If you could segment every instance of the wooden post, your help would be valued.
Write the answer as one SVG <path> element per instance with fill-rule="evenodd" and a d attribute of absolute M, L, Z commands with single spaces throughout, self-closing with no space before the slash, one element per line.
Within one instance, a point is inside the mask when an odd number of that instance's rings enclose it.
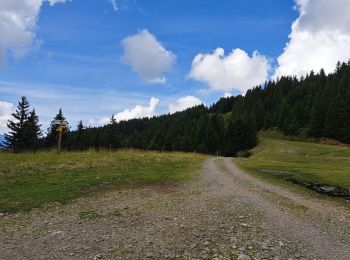
<path fill-rule="evenodd" d="M 61 147 L 62 135 L 62 131 L 59 131 L 58 146 L 58 153 L 62 152 L 61 151 Z"/>

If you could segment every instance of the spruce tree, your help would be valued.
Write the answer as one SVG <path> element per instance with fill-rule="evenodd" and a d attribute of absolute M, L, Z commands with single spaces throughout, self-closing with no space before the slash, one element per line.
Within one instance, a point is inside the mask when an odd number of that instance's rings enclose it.
<path fill-rule="evenodd" d="M 22 96 L 20 102 L 19 100 L 17 108 L 13 114 L 14 120 L 9 120 L 7 124 L 7 126 L 10 130 L 8 134 L 5 134 L 5 140 L 4 145 L 6 149 L 12 150 L 16 152 L 21 151 L 26 149 L 26 141 L 25 137 L 24 132 L 25 125 L 29 115 L 28 113 L 30 104 L 25 96 Z"/>
<path fill-rule="evenodd" d="M 265 114 L 264 120 L 263 129 L 267 130 L 271 128 L 272 126 L 273 128 L 273 119 L 271 114 L 270 111 L 267 111 Z"/>
<path fill-rule="evenodd" d="M 215 154 L 219 149 L 219 139 L 215 130 L 212 117 L 210 118 L 207 125 L 205 135 L 205 139 L 207 150 L 208 153 Z"/>
<path fill-rule="evenodd" d="M 42 134 L 40 127 L 38 115 L 37 117 L 36 113 L 34 108 L 29 114 L 27 121 L 25 122 L 24 129 L 24 135 L 26 146 L 26 150 L 34 151 L 38 150 L 40 144 L 39 143 L 40 138 Z"/>
<path fill-rule="evenodd" d="M 108 132 L 107 141 L 107 145 L 108 145 L 110 149 L 115 149 L 120 147 L 119 141 L 117 127 L 117 121 L 114 115 L 115 114 L 113 114 L 110 119 L 110 122 L 108 126 L 107 124 Z"/>
<path fill-rule="evenodd" d="M 80 150 L 82 150 L 84 146 L 83 135 L 84 127 L 83 122 L 84 121 L 80 120 L 77 126 L 77 130 L 76 141 L 75 139 L 76 143 L 76 147 Z"/>

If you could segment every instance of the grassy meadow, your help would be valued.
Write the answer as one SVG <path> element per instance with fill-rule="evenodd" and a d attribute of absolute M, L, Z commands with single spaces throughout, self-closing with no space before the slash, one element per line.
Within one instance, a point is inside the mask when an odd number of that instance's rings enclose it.
<path fill-rule="evenodd" d="M 194 173 L 199 169 L 202 162 L 206 157 L 202 155 L 179 153 L 167 153 L 147 152 L 130 150 L 130 151 L 109 152 L 105 151 L 99 152 L 94 151 L 84 152 L 75 152 L 58 154 L 54 152 L 24 153 L 22 154 L 0 153 L 0 212 L 10 212 L 25 211 L 53 202 L 65 203 L 71 200 L 99 191 L 114 189 L 129 185 L 146 185 L 150 183 L 165 182 L 179 182 L 189 180 L 194 177 Z"/>
<path fill-rule="evenodd" d="M 277 180 L 283 177 L 290 177 L 302 181 L 335 185 L 350 189 L 350 148 L 346 147 L 334 146 L 322 144 L 286 140 L 264 137 L 260 137 L 260 143 L 253 151 L 253 155 L 248 159 L 240 158 L 235 159 L 238 165 L 244 169 L 260 177 L 273 179 Z"/>

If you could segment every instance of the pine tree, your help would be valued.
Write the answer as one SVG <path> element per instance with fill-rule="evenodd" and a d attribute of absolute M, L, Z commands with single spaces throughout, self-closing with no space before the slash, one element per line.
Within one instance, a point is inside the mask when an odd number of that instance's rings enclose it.
<path fill-rule="evenodd" d="M 84 128 L 83 122 L 84 121 L 80 120 L 77 126 L 76 144 L 76 145 L 79 150 L 82 150 L 84 146 L 83 137 L 83 133 L 85 126 Z"/>
<path fill-rule="evenodd" d="M 110 149 L 115 149 L 120 147 L 119 141 L 117 127 L 117 121 L 114 115 L 115 114 L 113 114 L 110 119 L 110 121 L 109 125 L 107 125 L 108 130 L 107 139 L 107 145 L 108 145 Z"/>
<path fill-rule="evenodd" d="M 272 126 L 273 128 L 273 119 L 271 114 L 270 111 L 267 111 L 265 115 L 264 120 L 263 129 L 267 130 L 271 128 Z"/>
<path fill-rule="evenodd" d="M 324 106 L 325 104 L 321 102 L 320 98 L 318 97 L 317 97 L 314 103 L 311 113 L 311 118 L 309 130 L 308 134 L 313 137 L 319 138 L 320 137 L 324 136 L 324 125 L 325 115 L 327 111 Z"/>
<path fill-rule="evenodd" d="M 224 156 L 235 156 L 239 151 L 243 151 L 248 150 L 256 146 L 257 142 L 257 134 L 253 123 L 250 118 L 246 118 L 242 116 L 237 116 L 231 118 L 228 124 L 225 135 L 224 146 Z"/>
<path fill-rule="evenodd" d="M 112 125 L 116 125 L 117 123 L 117 121 L 114 114 L 113 113 L 110 119 L 110 123 L 108 124 Z"/>
<path fill-rule="evenodd" d="M 14 117 L 14 121 L 10 120 L 8 121 L 7 126 L 10 130 L 9 134 L 5 134 L 5 140 L 4 144 L 5 148 L 10 149 L 16 152 L 21 151 L 26 149 L 26 142 L 24 134 L 24 131 L 25 125 L 29 115 L 28 114 L 30 104 L 25 96 L 22 96 L 20 102 L 19 100 L 18 105 L 16 111 L 11 115 Z"/>
<path fill-rule="evenodd" d="M 205 135 L 205 141 L 207 149 L 207 152 L 213 154 L 217 152 L 219 148 L 219 139 L 216 132 L 214 127 L 213 120 L 210 118 L 207 125 Z"/>
<path fill-rule="evenodd" d="M 36 113 L 34 108 L 29 114 L 28 119 L 25 123 L 24 128 L 24 135 L 26 146 L 26 150 L 34 151 L 38 150 L 39 146 L 39 140 L 42 134 L 40 127 L 38 115 L 37 117 Z"/>
<path fill-rule="evenodd" d="M 223 155 L 232 157 L 235 156 L 236 152 L 237 152 L 235 149 L 234 131 L 235 131 L 232 119 L 230 119 L 227 125 L 225 132 L 223 144 Z"/>

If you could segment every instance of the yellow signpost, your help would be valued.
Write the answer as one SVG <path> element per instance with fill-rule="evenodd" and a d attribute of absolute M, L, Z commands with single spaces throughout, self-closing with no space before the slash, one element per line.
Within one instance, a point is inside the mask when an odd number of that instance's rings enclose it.
<path fill-rule="evenodd" d="M 61 150 L 62 134 L 63 130 L 68 127 L 68 122 L 63 120 L 55 120 L 51 123 L 54 125 L 58 125 L 57 130 L 56 128 L 56 132 L 58 132 L 58 151 L 60 154 Z"/>

